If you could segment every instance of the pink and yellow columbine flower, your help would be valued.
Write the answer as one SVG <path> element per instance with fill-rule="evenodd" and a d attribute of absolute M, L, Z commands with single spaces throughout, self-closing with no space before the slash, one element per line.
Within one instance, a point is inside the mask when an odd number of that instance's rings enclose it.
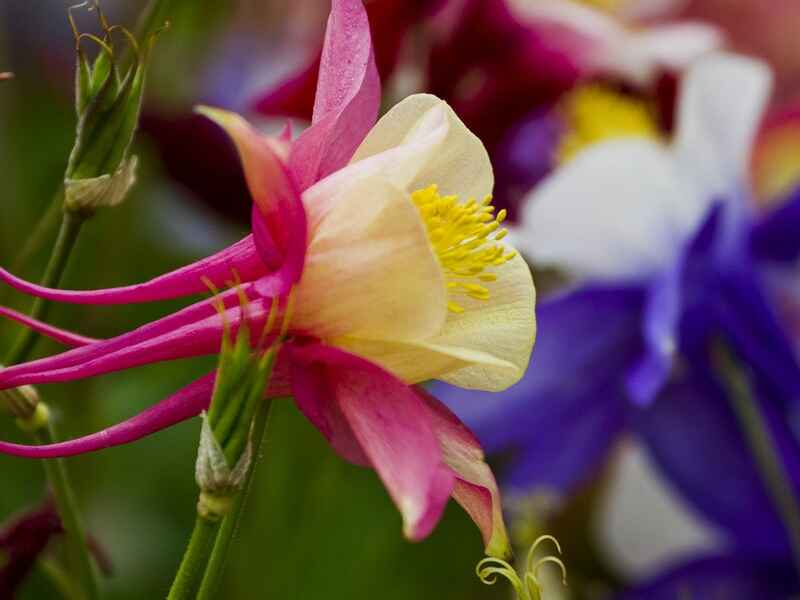
<path fill-rule="evenodd" d="M 264 331 L 264 344 L 280 336 L 278 323 L 288 328 L 268 392 L 273 397 L 291 395 L 304 413 L 345 459 L 375 468 L 402 514 L 406 536 L 418 540 L 432 531 L 450 495 L 460 502 L 482 530 L 488 554 L 504 554 L 508 548 L 497 487 L 476 439 L 444 406 L 414 385 L 433 378 L 474 389 L 501 390 L 518 381 L 526 369 L 535 336 L 534 290 L 528 266 L 503 240 L 502 218 L 491 206 L 492 171 L 485 148 L 444 102 L 428 94 L 409 97 L 376 122 L 380 92 L 366 17 L 361 0 L 335 0 L 329 22 L 312 126 L 292 142 L 288 134 L 273 139 L 262 136 L 236 114 L 208 108 L 199 109 L 228 132 L 238 149 L 254 203 L 251 235 L 218 254 L 145 283 L 129 287 L 85 292 L 44 289 L 2 272 L 3 280 L 27 293 L 57 301 L 93 304 L 118 304 L 174 298 L 200 292 L 238 277 L 237 287 L 118 337 L 96 342 L 28 320 L 27 324 L 78 348 L 61 354 L 0 370 L 0 388 L 74 380 L 155 362 L 218 352 L 226 322 L 234 335 L 246 316 L 238 296 L 247 296 L 246 324 Z M 30 447 L 0 443 L 0 451 L 28 457 L 65 456 L 126 443 L 199 413 L 209 402 L 214 382 L 213 372 L 136 417 L 97 434 L 52 446 Z"/>

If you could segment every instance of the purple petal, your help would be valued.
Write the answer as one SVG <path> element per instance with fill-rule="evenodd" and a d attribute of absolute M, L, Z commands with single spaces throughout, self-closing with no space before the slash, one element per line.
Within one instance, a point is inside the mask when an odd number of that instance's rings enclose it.
<path fill-rule="evenodd" d="M 751 245 L 753 254 L 759 259 L 787 263 L 794 262 L 800 255 L 800 203 L 800 187 L 793 191 L 785 201 L 758 224 L 755 227 L 751 235 Z"/>
<path fill-rule="evenodd" d="M 168 398 L 149 408 L 138 415 L 102 431 L 77 439 L 48 445 L 32 446 L 0 442 L 0 453 L 8 454 L 28 458 L 52 458 L 78 455 L 130 443 L 197 415 L 208 407 L 214 388 L 216 372 L 212 372 L 195 381 Z"/>
<path fill-rule="evenodd" d="M 24 293 L 54 301 L 77 304 L 124 304 L 172 299 L 189 295 L 207 292 L 208 288 L 203 278 L 207 278 L 219 288 L 225 288 L 227 283 L 236 280 L 236 273 L 243 282 L 254 280 L 264 275 L 266 270 L 257 253 L 253 240 L 253 235 L 249 235 L 221 252 L 146 282 L 130 286 L 97 290 L 76 291 L 45 288 L 18 278 L 0 267 L 0 280 Z"/>
<path fill-rule="evenodd" d="M 294 143 L 290 158 L 290 168 L 302 191 L 314 183 L 345 166 L 376 121 L 380 100 L 380 81 L 375 62 L 367 13 L 361 0 L 333 0 L 323 50 L 311 126 Z"/>
<path fill-rule="evenodd" d="M 716 557 L 700 558 L 673 568 L 617 597 L 617 600 L 676 600 L 682 598 L 702 600 L 787 600 L 798 592 L 797 579 L 788 565 L 753 561 L 745 557 L 722 556 Z"/>
<path fill-rule="evenodd" d="M 675 267 L 664 272 L 651 283 L 644 313 L 643 328 L 643 335 L 645 343 L 645 351 L 643 356 L 627 375 L 626 388 L 631 398 L 636 404 L 645 405 L 651 403 L 664 384 L 672 368 L 675 351 L 677 347 L 677 337 L 682 299 L 680 288 L 683 264 L 679 263 Z"/>
<path fill-rule="evenodd" d="M 711 377 L 708 359 L 700 355 L 686 357 L 694 370 L 669 384 L 654 403 L 636 416 L 635 426 L 654 459 L 669 480 L 696 509 L 727 532 L 740 547 L 742 552 L 751 555 L 782 556 L 789 552 L 785 529 L 762 480 L 759 470 L 725 392 Z M 768 417 L 771 436 L 778 449 L 785 468 L 792 476 L 794 490 L 800 490 L 800 450 L 786 422 L 761 398 L 756 398 L 763 413 Z"/>
<path fill-rule="evenodd" d="M 544 302 L 538 309 L 538 336 L 531 365 L 522 381 L 507 391 L 489 396 L 438 384 L 431 389 L 473 430 L 489 453 L 508 452 L 511 456 L 510 482 L 519 492 L 542 486 L 567 493 L 591 476 L 605 458 L 605 454 L 624 426 L 628 402 L 624 387 L 623 374 L 642 352 L 640 325 L 645 293 L 640 287 L 588 287 Z"/>

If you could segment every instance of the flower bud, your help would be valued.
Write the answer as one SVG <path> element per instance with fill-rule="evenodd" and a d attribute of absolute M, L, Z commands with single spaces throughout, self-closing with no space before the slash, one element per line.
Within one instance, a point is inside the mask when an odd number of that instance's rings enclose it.
<path fill-rule="evenodd" d="M 41 402 L 37 391 L 33 386 L 28 385 L 0 391 L 0 399 L 15 417 L 18 427 L 24 431 L 33 433 L 47 426 L 49 422 L 49 410 L 46 404 Z"/>
<path fill-rule="evenodd" d="M 198 514 L 209 520 L 222 519 L 230 509 L 233 498 L 243 485 L 251 463 L 252 449 L 250 438 L 251 425 L 259 402 L 263 402 L 265 390 L 269 380 L 277 351 L 277 343 L 265 352 L 252 348 L 250 330 L 247 321 L 247 300 L 242 298 L 242 310 L 245 315 L 232 342 L 226 330 L 223 341 L 213 396 L 209 413 L 203 413 L 201 435 L 196 466 L 196 480 L 201 492 L 198 504 Z"/>
<path fill-rule="evenodd" d="M 76 38 L 76 109 L 78 119 L 76 137 L 65 175 L 65 210 L 89 216 L 99 207 L 119 205 L 134 182 L 136 159 L 128 154 L 138 124 L 147 67 L 151 50 L 158 32 L 151 35 L 140 44 L 131 32 L 120 26 L 110 26 L 96 2 L 88 9 L 97 11 L 102 32 L 101 36 L 79 32 L 71 12 L 69 18 Z M 98 46 L 98 54 L 91 62 L 83 47 L 88 41 Z"/>

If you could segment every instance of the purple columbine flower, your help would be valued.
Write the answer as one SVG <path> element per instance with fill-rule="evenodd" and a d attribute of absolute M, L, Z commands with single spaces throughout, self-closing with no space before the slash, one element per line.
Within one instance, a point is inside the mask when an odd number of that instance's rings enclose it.
<path fill-rule="evenodd" d="M 488 451 L 511 457 L 505 476 L 506 493 L 530 494 L 539 491 L 567 494 L 596 474 L 622 435 L 637 435 L 669 479 L 694 507 L 727 534 L 732 546 L 745 556 L 788 557 L 789 543 L 783 521 L 768 492 L 736 418 L 713 357 L 714 344 L 726 345 L 751 374 L 755 397 L 795 490 L 800 482 L 800 452 L 788 420 L 800 397 L 800 367 L 786 324 L 775 303 L 773 280 L 788 277 L 789 268 L 800 253 L 800 190 L 771 214 L 759 215 L 751 202 L 748 172 L 751 145 L 769 94 L 771 76 L 764 64 L 733 55 L 721 54 L 701 59 L 681 82 L 676 131 L 670 144 L 644 139 L 611 140 L 586 148 L 539 185 L 527 200 L 521 224 L 512 234 L 518 245 L 536 264 L 558 266 L 574 276 L 574 286 L 539 305 L 537 355 L 524 379 L 494 403 L 479 402 L 463 391 L 436 386 L 435 390 L 476 432 Z"/>

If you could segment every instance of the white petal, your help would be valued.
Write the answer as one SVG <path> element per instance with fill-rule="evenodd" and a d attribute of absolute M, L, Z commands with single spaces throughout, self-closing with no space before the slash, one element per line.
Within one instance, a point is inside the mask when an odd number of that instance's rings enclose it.
<path fill-rule="evenodd" d="M 746 184 L 751 148 L 771 91 L 772 77 L 767 65 L 759 61 L 727 53 L 717 53 L 698 61 L 687 73 L 681 88 L 675 149 L 681 169 L 692 176 L 703 191 L 710 196 L 722 196 Z"/>
<path fill-rule="evenodd" d="M 323 339 L 351 335 L 372 339 L 412 340 L 427 337 L 441 329 L 445 320 L 447 296 L 443 274 L 431 247 L 416 208 L 406 193 L 379 178 L 359 180 L 339 194 L 332 209 L 323 217 L 309 245 L 305 269 L 299 287 L 293 326 Z"/>
<path fill-rule="evenodd" d="M 669 151 L 654 141 L 626 139 L 602 143 L 587 149 L 542 182 L 525 200 L 521 223 L 515 232 L 517 247 L 538 263 L 562 268 L 579 277 L 598 278 L 635 277 L 660 268 L 671 260 L 680 244 L 692 230 L 704 208 L 703 200 L 682 178 Z"/>
<path fill-rule="evenodd" d="M 594 65 L 596 69 L 626 78 L 640 85 L 648 85 L 660 69 L 683 70 L 699 57 L 720 47 L 724 41 L 721 33 L 714 27 L 698 23 L 682 23 L 627 31 L 614 38 L 607 39 L 604 50 L 595 54 Z"/>
<path fill-rule="evenodd" d="M 447 103 L 432 95 L 416 94 L 403 100 L 382 117 L 356 152 L 352 162 L 357 163 L 427 135 L 429 130 L 440 120 L 442 110 L 448 124 L 447 135 L 440 141 L 429 159 L 422 163 L 413 178 L 405 183 L 405 188 L 411 192 L 436 183 L 442 195 L 457 194 L 465 201 L 471 198 L 481 199 L 492 191 L 494 182 L 491 164 L 487 153 L 481 141 L 471 133 Z M 395 182 L 393 174 L 387 174 L 387 178 Z"/>

